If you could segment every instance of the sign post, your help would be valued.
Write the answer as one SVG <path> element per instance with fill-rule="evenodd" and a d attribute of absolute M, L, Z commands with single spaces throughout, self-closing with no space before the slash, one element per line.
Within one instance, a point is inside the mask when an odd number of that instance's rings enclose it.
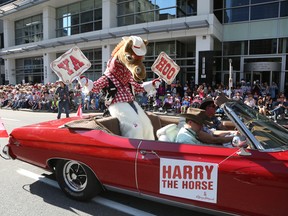
<path fill-rule="evenodd" d="M 233 68 L 232 65 L 232 59 L 229 59 L 229 99 L 231 99 L 232 89 L 233 84 L 232 73 Z"/>

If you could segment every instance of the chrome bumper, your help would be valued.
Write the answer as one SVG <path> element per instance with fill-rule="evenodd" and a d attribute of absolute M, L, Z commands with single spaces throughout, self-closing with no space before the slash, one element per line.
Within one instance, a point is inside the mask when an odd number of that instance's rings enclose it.
<path fill-rule="evenodd" d="M 12 159 L 12 158 L 9 153 L 9 147 L 6 145 L 5 145 L 2 150 L 2 152 L 6 157 L 6 159 Z"/>

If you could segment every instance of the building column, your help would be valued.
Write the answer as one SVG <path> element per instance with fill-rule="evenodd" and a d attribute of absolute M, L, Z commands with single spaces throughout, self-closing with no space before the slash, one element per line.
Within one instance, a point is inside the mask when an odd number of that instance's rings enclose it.
<path fill-rule="evenodd" d="M 56 53 L 44 53 L 43 58 L 44 75 L 44 83 L 48 83 L 49 82 L 53 83 L 59 79 L 55 72 L 54 73 L 50 67 L 50 63 L 56 59 Z"/>
<path fill-rule="evenodd" d="M 280 74 L 280 78 L 279 89 L 280 91 L 284 91 L 285 87 L 286 87 L 285 84 L 285 74 L 288 75 L 288 73 L 285 72 L 286 61 L 286 57 L 284 54 L 282 57 L 281 71 Z"/>
<path fill-rule="evenodd" d="M 109 28 L 117 27 L 117 0 L 103 0 L 102 3 L 102 29 L 105 30 L 105 29 L 109 31 Z M 111 54 L 114 48 L 114 44 L 113 46 L 109 45 L 102 45 L 102 73 L 104 73 L 106 69 L 107 63 L 111 56 Z"/>
<path fill-rule="evenodd" d="M 4 42 L 4 48 L 7 48 L 15 45 L 15 25 L 14 21 L 6 20 L 4 20 L 3 23 Z"/>
<path fill-rule="evenodd" d="M 47 5 L 44 9 L 43 7 L 43 40 L 46 40 L 57 37 L 56 36 L 56 30 L 55 32 L 56 26 L 56 9 L 52 7 L 48 6 Z"/>
<path fill-rule="evenodd" d="M 110 59 L 111 55 L 112 52 L 115 46 L 113 45 L 103 45 L 102 48 L 102 75 L 105 71 L 107 66 L 107 61 Z"/>
<path fill-rule="evenodd" d="M 108 29 L 113 27 L 117 27 L 117 0 L 103 0 L 102 3 L 102 29 Z"/>
<path fill-rule="evenodd" d="M 213 12 L 213 0 L 198 0 L 197 3 L 197 15 L 203 15 L 212 14 Z"/>
<path fill-rule="evenodd" d="M 14 84 L 15 86 L 16 82 L 16 70 L 15 59 L 5 59 L 5 80 L 8 80 L 9 82 L 9 84 Z"/>
<path fill-rule="evenodd" d="M 203 72 L 198 69 L 202 67 L 199 66 L 200 59 L 199 58 L 199 52 L 202 51 L 212 51 L 214 48 L 214 40 L 212 36 L 210 35 L 203 35 L 199 36 L 196 36 L 196 56 L 195 62 L 196 60 L 195 69 L 195 83 L 198 84 L 201 77 L 198 76 Z"/>

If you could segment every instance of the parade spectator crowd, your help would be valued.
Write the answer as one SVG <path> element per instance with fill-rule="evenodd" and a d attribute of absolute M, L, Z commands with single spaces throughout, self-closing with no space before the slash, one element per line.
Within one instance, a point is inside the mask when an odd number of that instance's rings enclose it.
<path fill-rule="evenodd" d="M 214 98 L 221 94 L 224 94 L 233 100 L 241 100 L 246 104 L 258 110 L 260 114 L 273 116 L 275 121 L 284 116 L 288 108 L 288 102 L 285 94 L 279 91 L 277 84 L 273 82 L 270 86 L 266 83 L 260 83 L 256 81 L 251 84 L 243 80 L 230 89 L 226 86 L 222 84 L 218 84 L 214 86 L 209 85 L 205 83 L 197 84 L 186 82 L 183 85 L 178 79 L 175 84 L 166 85 L 163 81 L 159 88 L 156 95 L 152 96 L 145 93 L 136 95 L 136 99 L 143 108 L 148 111 L 184 113 L 188 107 L 193 107 L 198 108 L 202 100 L 208 97 Z M 9 108 L 16 110 L 25 108 L 35 111 L 43 110 L 49 112 L 57 112 L 57 105 L 58 101 L 55 92 L 60 83 L 56 82 L 55 83 L 39 84 L 31 84 L 27 83 L 14 85 L 0 85 L 0 108 Z M 80 103 L 83 110 L 93 110 L 102 112 L 106 109 L 104 104 L 105 100 L 105 93 L 96 94 L 91 92 L 87 94 L 82 93 L 80 84 L 73 82 L 69 87 L 69 107 L 71 111 L 76 111 Z"/>

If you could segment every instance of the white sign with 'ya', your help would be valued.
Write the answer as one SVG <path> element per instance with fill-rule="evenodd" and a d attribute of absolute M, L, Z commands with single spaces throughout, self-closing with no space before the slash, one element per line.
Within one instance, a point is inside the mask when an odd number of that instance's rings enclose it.
<path fill-rule="evenodd" d="M 56 73 L 60 80 L 67 84 L 71 83 L 76 77 L 78 77 L 88 69 L 91 67 L 91 63 L 77 46 L 75 46 L 66 52 L 58 58 L 52 62 L 51 62 L 50 66 L 52 70 Z"/>

